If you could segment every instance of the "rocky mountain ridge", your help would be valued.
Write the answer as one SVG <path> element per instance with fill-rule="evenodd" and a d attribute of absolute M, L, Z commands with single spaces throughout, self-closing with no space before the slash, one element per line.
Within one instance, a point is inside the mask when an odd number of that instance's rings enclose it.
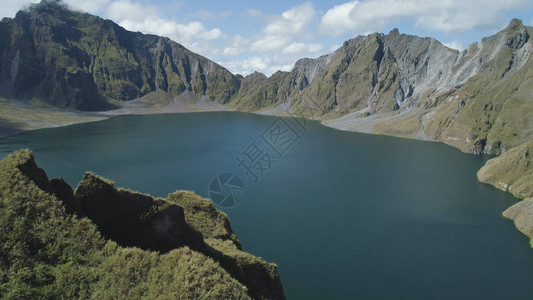
<path fill-rule="evenodd" d="M 26 11 L 20 11 L 14 19 L 4 18 L 0 23 L 0 94 L 3 106 L 9 106 L 10 99 L 19 100 L 37 106 L 88 111 L 112 110 L 105 115 L 140 113 L 221 110 L 233 110 L 271 114 L 301 114 L 309 118 L 322 120 L 325 125 L 340 129 L 439 141 L 449 144 L 466 152 L 499 154 L 533 138 L 531 88 L 531 75 L 532 28 L 515 19 L 502 31 L 471 45 L 461 52 L 448 48 L 434 39 L 402 34 L 396 29 L 387 34 L 376 33 L 351 39 L 333 53 L 315 59 L 301 58 L 290 72 L 277 72 L 270 77 L 257 73 L 246 76 L 234 75 L 221 66 L 166 38 L 127 31 L 111 21 L 69 10 L 62 2 L 45 0 Z M 25 122 L 0 115 L 5 122 Z M 310 102 L 314 106 L 312 110 L 306 109 Z"/>
<path fill-rule="evenodd" d="M 320 109 L 309 117 L 324 120 L 325 125 L 341 129 L 416 138 L 425 138 L 444 142 L 467 152 L 499 154 L 526 141 L 533 139 L 533 130 L 524 124 L 532 124 L 532 101 L 528 93 L 531 89 L 527 82 L 530 77 L 532 43 L 530 39 L 532 28 L 523 25 L 520 20 L 513 20 L 505 30 L 471 45 L 461 52 L 446 47 L 434 39 L 400 34 L 396 29 L 386 35 L 376 34 L 358 37 L 347 42 L 331 56 L 329 63 L 322 68 L 305 89 L 290 99 L 297 105 L 306 99 L 318 104 Z M 497 97 L 505 91 L 505 97 Z"/>

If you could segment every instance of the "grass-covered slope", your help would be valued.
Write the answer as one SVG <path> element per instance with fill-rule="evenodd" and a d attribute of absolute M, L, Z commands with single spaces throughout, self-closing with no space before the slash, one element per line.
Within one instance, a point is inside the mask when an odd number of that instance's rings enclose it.
<path fill-rule="evenodd" d="M 524 199 L 525 198 L 533 197 L 533 141 L 523 144 L 506 152 L 498 157 L 492 159 L 487 162 L 484 167 L 480 169 L 477 175 L 480 181 L 491 184 L 502 190 L 511 192 L 515 197 Z"/>
<path fill-rule="evenodd" d="M 473 76 L 462 86 L 444 98 L 444 102 L 432 113 L 426 124 L 426 133 L 437 141 L 445 142 L 466 152 L 500 154 L 525 142 L 533 140 L 533 59 L 530 54 L 533 47 L 533 42 L 531 38 L 533 27 L 524 26 L 520 20 L 513 20 L 506 29 L 490 37 L 485 38 L 478 44 L 471 45 L 464 53 L 473 52 L 479 52 L 478 56 L 480 61 L 477 73 Z"/>
<path fill-rule="evenodd" d="M 533 247 L 533 198 L 529 198 L 522 201 L 512 206 L 503 212 L 503 216 L 512 220 L 513 220 L 518 230 L 529 237 L 531 246 Z"/>
<path fill-rule="evenodd" d="M 61 179 L 48 180 L 46 173 L 36 165 L 32 153 L 26 150 L 14 153 L 0 161 L 0 295 L 7 299 L 70 299 L 74 298 L 119 299 L 284 299 L 282 288 L 275 266 L 242 251 L 225 215 L 214 208 L 208 201 L 188 192 L 178 192 L 170 195 L 169 199 L 159 199 L 114 187 L 113 183 L 87 172 L 75 191 Z"/>
<path fill-rule="evenodd" d="M 504 217 L 513 220 L 518 230 L 531 238 L 531 245 L 533 248 L 533 141 L 523 144 L 508 151 L 498 157 L 492 159 L 487 162 L 484 167 L 479 170 L 477 175 L 479 180 L 485 183 L 491 184 L 500 189 L 512 193 L 515 197 L 525 199 L 508 208 L 503 214 Z"/>

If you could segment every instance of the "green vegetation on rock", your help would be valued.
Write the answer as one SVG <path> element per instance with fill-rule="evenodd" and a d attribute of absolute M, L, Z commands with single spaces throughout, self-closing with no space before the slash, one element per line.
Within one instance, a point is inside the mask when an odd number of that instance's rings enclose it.
<path fill-rule="evenodd" d="M 60 108 L 72 108 L 82 110 L 105 110 L 116 108 L 117 101 L 128 101 L 160 89 L 174 96 L 188 90 L 193 92 L 200 98 L 205 95 L 215 102 L 226 103 L 238 90 L 240 86 L 239 79 L 221 66 L 201 56 L 166 38 L 127 31 L 111 21 L 94 16 L 69 10 L 61 1 L 42 1 L 41 3 L 32 5 L 28 11 L 19 11 L 14 19 L 4 18 L 0 24 L 0 55 L 0 82 L 8 87 L 3 96 L 24 100 L 38 98 L 47 103 Z"/>
<path fill-rule="evenodd" d="M 491 184 L 504 191 L 508 191 L 518 198 L 528 198 L 533 197 L 533 141 L 523 144 L 508 151 L 498 157 L 492 159 L 487 162 L 484 167 L 480 169 L 477 175 L 480 181 Z"/>
<path fill-rule="evenodd" d="M 533 247 L 533 198 L 529 198 L 521 201 L 507 209 L 503 214 L 503 216 L 512 220 L 513 220 L 518 230 L 529 237 L 531 246 Z"/>
<path fill-rule="evenodd" d="M 164 199 L 155 199 L 149 196 L 114 187 L 114 183 L 87 172 L 75 191 L 61 179 L 48 180 L 46 173 L 36 165 L 31 151 L 26 150 L 13 153 L 0 162 L 0 294 L 7 299 L 51 298 L 148 299 L 284 299 L 281 283 L 275 266 L 242 251 L 225 215 L 214 208 L 208 201 L 188 192 L 177 192 Z M 218 228 L 216 235 L 211 232 L 211 228 Z M 188 204 L 182 207 L 178 203 Z"/>

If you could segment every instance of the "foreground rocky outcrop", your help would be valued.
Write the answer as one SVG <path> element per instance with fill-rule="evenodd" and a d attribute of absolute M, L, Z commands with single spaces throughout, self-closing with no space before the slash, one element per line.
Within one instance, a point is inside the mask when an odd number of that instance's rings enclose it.
<path fill-rule="evenodd" d="M 240 243 L 233 233 L 226 215 L 215 209 L 207 199 L 203 199 L 191 192 L 179 191 L 169 195 L 168 199 L 161 199 L 114 187 L 113 183 L 88 172 L 74 191 L 66 182 L 59 178 L 49 180 L 45 172 L 37 166 L 32 153 L 26 150 L 14 153 L 0 162 L 0 258 L 0 294 L 8 298 L 24 299 L 33 298 L 97 298 L 114 299 L 119 298 L 210 299 L 214 298 L 235 299 L 285 299 L 276 266 L 242 251 Z"/>
<path fill-rule="evenodd" d="M 519 202 L 509 208 L 503 212 L 503 216 L 514 221 L 516 228 L 532 239 L 531 244 L 533 248 L 533 147 L 533 141 L 519 146 L 508 151 L 498 157 L 492 159 L 487 162 L 484 167 L 479 170 L 477 174 L 479 181 L 486 183 L 491 184 L 500 189 L 512 193 L 516 198 L 526 199 Z"/>

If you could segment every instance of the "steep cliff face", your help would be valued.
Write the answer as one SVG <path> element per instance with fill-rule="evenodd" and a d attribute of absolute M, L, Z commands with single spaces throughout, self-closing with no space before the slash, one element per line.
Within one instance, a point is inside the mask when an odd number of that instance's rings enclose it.
<path fill-rule="evenodd" d="M 533 197 L 533 141 L 523 144 L 508 151 L 498 157 L 492 159 L 487 162 L 484 167 L 479 170 L 477 174 L 479 181 L 486 183 L 491 184 L 504 191 L 508 191 L 518 198 L 529 198 Z"/>
<path fill-rule="evenodd" d="M 533 31 L 532 28 L 523 26 L 521 21 L 513 20 L 507 28 L 493 36 L 486 38 L 462 52 L 458 59 L 457 68 L 469 67 L 473 69 L 472 75 L 464 84 L 446 94 L 441 96 L 443 103 L 429 113 L 426 117 L 426 133 L 438 141 L 442 141 L 469 152 L 499 154 L 511 148 L 533 139 L 533 103 L 532 99 L 533 85 L 531 85 L 533 63 L 531 56 L 532 43 L 529 37 Z"/>
<path fill-rule="evenodd" d="M 533 138 L 532 123 L 533 109 L 530 79 L 531 62 L 530 57 L 532 46 L 530 38 L 532 29 L 523 25 L 520 20 L 513 20 L 505 30 L 472 45 L 460 53 L 444 46 L 435 40 L 400 34 L 395 29 L 386 35 L 376 34 L 356 38 L 347 42 L 335 53 L 330 62 L 294 100 L 297 106 L 305 97 L 321 104 L 321 112 L 310 117 L 327 120 L 324 124 L 341 129 L 431 139 L 444 142 L 468 152 L 478 153 L 483 152 L 498 154 Z"/>
<path fill-rule="evenodd" d="M 174 97 L 185 91 L 191 91 L 200 98 L 204 95 L 219 103 L 225 103 L 239 90 L 240 82 L 238 78 L 219 65 L 186 49 L 182 46 L 166 38 L 127 31 L 111 21 L 69 10 L 59 1 L 44 1 L 39 4 L 34 5 L 27 11 L 20 11 L 14 19 L 3 19 L 0 24 L 0 80 L 4 97 L 14 97 L 18 99 L 38 99 L 58 107 L 85 110 L 105 110 L 117 107 L 118 103 L 136 98 L 158 89 L 164 90 Z"/>
<path fill-rule="evenodd" d="M 227 216 L 213 207 L 209 200 L 201 198 L 191 192 L 179 191 L 169 195 L 168 199 L 154 199 L 153 197 L 114 187 L 114 183 L 87 172 L 75 191 L 61 179 L 48 180 L 46 173 L 36 165 L 33 155 L 27 150 L 12 154 L 0 162 L 0 224 L 4 228 L 0 232 L 0 257 L 0 293 L 9 298 L 153 298 L 160 297 L 164 298 L 285 299 L 276 266 L 241 250 L 241 245 L 232 230 Z"/>
<path fill-rule="evenodd" d="M 238 110 L 247 111 L 256 111 L 287 103 L 292 98 L 297 95 L 309 85 L 313 80 L 326 66 L 330 61 L 333 54 L 322 56 L 316 59 L 311 59 L 307 58 L 301 59 L 295 63 L 295 66 L 291 72 L 284 72 L 278 71 L 268 78 L 263 74 L 256 72 L 242 79 L 241 87 L 237 95 L 231 99 L 230 105 Z"/>

